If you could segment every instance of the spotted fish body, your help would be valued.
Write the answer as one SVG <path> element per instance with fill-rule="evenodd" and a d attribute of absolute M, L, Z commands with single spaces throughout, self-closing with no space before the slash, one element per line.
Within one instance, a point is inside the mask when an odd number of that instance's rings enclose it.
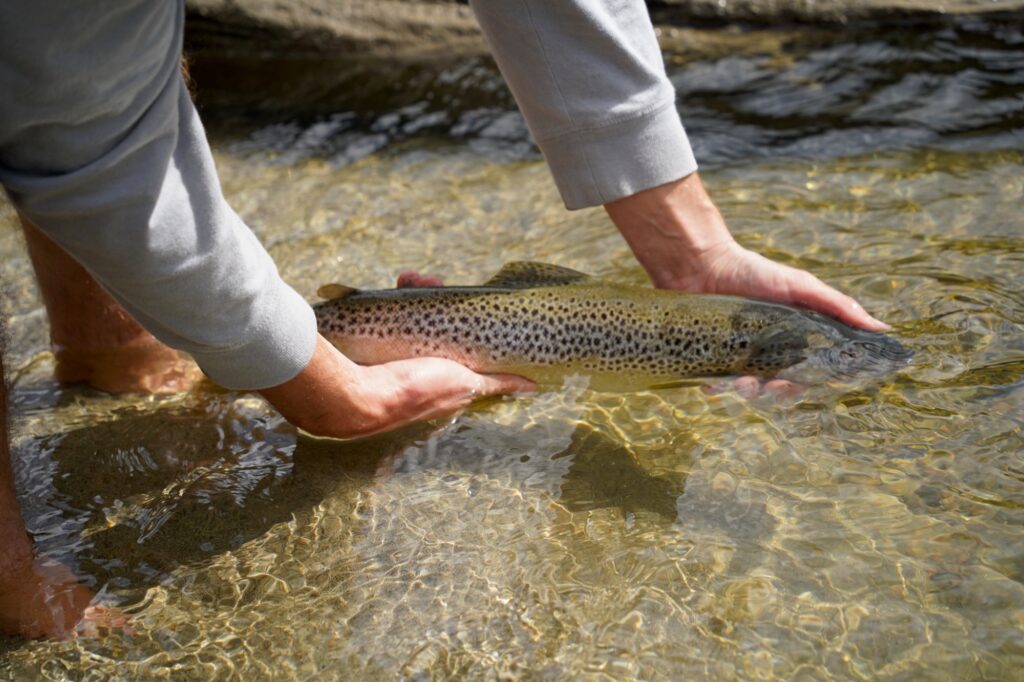
<path fill-rule="evenodd" d="M 314 306 L 320 332 L 347 356 L 364 365 L 422 356 L 452 359 L 483 373 L 516 373 L 543 384 L 557 383 L 572 373 L 590 376 L 592 387 L 623 390 L 669 384 L 703 377 L 749 374 L 812 383 L 879 374 L 906 364 L 912 353 L 886 335 L 860 331 L 813 312 L 736 297 L 691 294 L 608 283 L 565 268 L 533 263 L 511 263 L 483 286 L 410 288 L 362 292 L 332 284 L 320 290 L 330 300 Z"/>

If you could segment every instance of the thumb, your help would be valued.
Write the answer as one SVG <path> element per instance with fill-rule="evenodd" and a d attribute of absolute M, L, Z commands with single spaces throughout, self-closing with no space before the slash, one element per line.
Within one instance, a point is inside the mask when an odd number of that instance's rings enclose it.
<path fill-rule="evenodd" d="M 798 271 L 790 288 L 790 296 L 793 302 L 834 317 L 849 325 L 875 332 L 882 332 L 890 329 L 889 325 L 873 317 L 853 298 L 835 289 L 809 273 Z"/>

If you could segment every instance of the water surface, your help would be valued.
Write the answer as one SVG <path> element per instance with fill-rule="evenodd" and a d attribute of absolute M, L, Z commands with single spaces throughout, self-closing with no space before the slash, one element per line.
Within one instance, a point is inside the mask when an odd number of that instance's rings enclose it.
<path fill-rule="evenodd" d="M 5 314 L 8 318 L 17 479 L 27 522 L 41 549 L 60 559 L 132 616 L 136 634 L 66 642 L 6 642 L 0 660 L 0 676 L 205 678 L 567 677 L 830 679 L 1016 679 L 1024 662 L 1024 152 L 1024 46 L 1019 19 L 966 19 L 915 32 L 879 27 L 846 35 L 812 31 L 681 33 L 667 56 L 706 181 L 741 242 L 767 255 L 812 271 L 860 300 L 918 354 L 915 365 L 881 383 L 857 389 L 815 389 L 787 402 L 686 388 L 629 394 L 593 393 L 581 381 L 525 399 L 482 404 L 452 421 L 353 444 L 302 438 L 255 397 L 203 387 L 187 395 L 138 401 L 54 384 L 43 314 L 9 207 L 0 209 Z M 228 198 L 268 247 L 286 278 L 308 297 L 326 280 L 379 288 L 409 267 L 440 274 L 452 283 L 477 283 L 511 259 L 547 260 L 626 282 L 643 283 L 643 274 L 601 211 L 565 212 L 518 116 L 499 93 L 487 107 L 466 108 L 445 97 L 388 112 L 345 111 L 291 120 L 214 125 L 217 160 Z"/>

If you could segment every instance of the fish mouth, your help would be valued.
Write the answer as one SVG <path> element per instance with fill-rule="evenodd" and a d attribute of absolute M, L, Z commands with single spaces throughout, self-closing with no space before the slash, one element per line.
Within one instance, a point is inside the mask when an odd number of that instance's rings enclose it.
<path fill-rule="evenodd" d="M 850 378 L 867 375 L 876 376 L 897 370 L 910 364 L 914 356 L 914 351 L 906 347 L 891 337 L 879 335 L 875 338 L 850 340 L 843 344 L 831 348 L 826 351 L 826 364 L 837 378 Z"/>
<path fill-rule="evenodd" d="M 868 338 L 847 339 L 830 347 L 812 351 L 800 362 L 776 374 L 776 377 L 804 384 L 819 384 L 834 381 L 853 384 L 863 380 L 881 376 L 906 367 L 913 360 L 914 352 L 891 337 L 873 334 Z"/>

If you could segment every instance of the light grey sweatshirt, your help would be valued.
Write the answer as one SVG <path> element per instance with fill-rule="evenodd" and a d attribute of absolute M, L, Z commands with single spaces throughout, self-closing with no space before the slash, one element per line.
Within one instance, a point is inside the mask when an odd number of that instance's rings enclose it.
<path fill-rule="evenodd" d="M 283 280 L 263 247 L 223 198 L 205 134 L 179 73 L 184 17 L 183 3 L 163 0 L 66 0 L 41 3 L 0 2 L 0 180 L 17 209 L 77 259 L 140 323 L 164 343 L 190 353 L 213 380 L 229 388 L 254 389 L 277 385 L 295 376 L 310 361 L 316 342 L 315 320 L 308 304 Z M 643 0 L 473 0 L 473 9 L 569 209 L 601 204 L 685 176 L 697 168 L 674 105 L 674 97 Z"/>

